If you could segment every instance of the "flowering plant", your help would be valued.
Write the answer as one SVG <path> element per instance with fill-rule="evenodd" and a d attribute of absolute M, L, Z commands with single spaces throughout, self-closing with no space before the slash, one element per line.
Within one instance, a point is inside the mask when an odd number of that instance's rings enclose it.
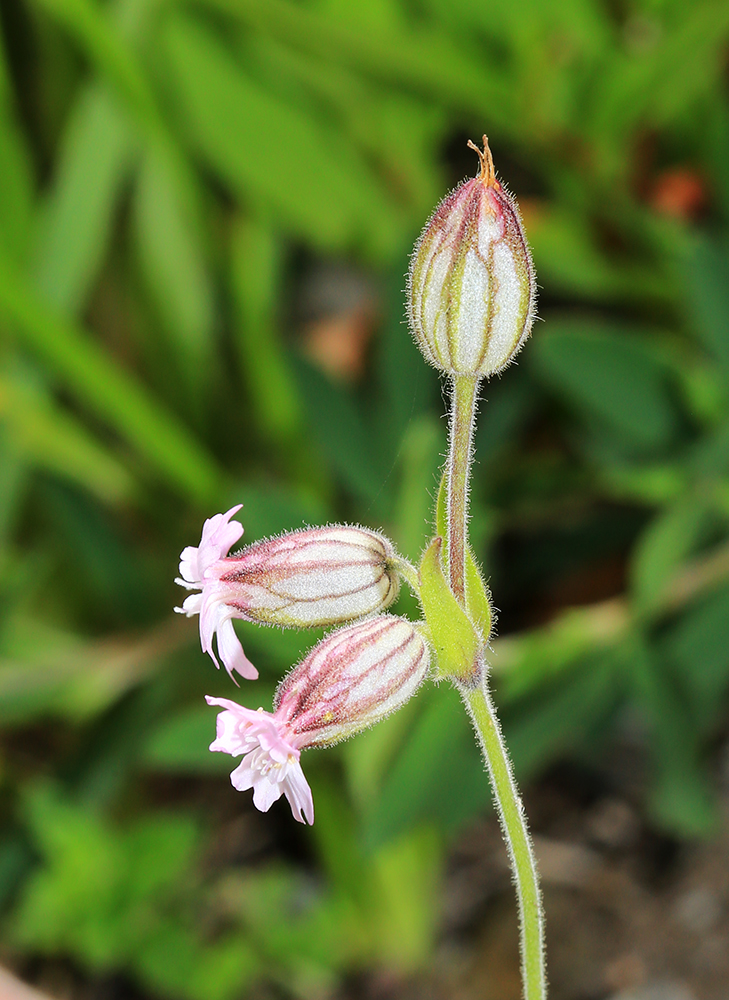
<path fill-rule="evenodd" d="M 212 639 L 227 671 L 251 679 L 257 676 L 234 631 L 233 618 L 284 627 L 340 626 L 321 641 L 280 683 L 272 711 L 252 710 L 227 699 L 208 698 L 208 703 L 220 707 L 212 750 L 243 757 L 230 776 L 236 790 L 253 789 L 254 805 L 265 812 L 284 794 L 298 822 L 314 822 L 314 801 L 300 763 L 302 749 L 330 744 L 359 733 L 403 705 L 430 674 L 434 680 L 448 679 L 457 688 L 473 723 L 484 756 L 512 866 L 519 904 L 523 987 L 527 1000 L 546 998 L 543 915 L 535 861 L 523 810 L 488 688 L 487 650 L 493 619 L 489 593 L 468 544 L 468 497 L 479 382 L 508 366 L 528 336 L 535 316 L 535 276 L 516 203 L 497 179 L 485 136 L 478 176 L 462 184 L 436 208 L 414 249 L 408 280 L 408 316 L 414 339 L 428 361 L 449 377 L 451 403 L 448 455 L 436 504 L 434 536 L 416 569 L 397 553 L 387 537 L 364 527 L 339 525 L 305 529 L 258 542 L 230 555 L 244 528 L 232 519 L 240 505 L 205 521 L 199 546 L 183 549 L 178 584 L 194 592 L 176 610 L 189 616 L 199 614 L 202 649 L 218 664 Z M 424 618 L 416 623 L 384 613 L 396 596 L 402 577 L 419 598 Z"/>

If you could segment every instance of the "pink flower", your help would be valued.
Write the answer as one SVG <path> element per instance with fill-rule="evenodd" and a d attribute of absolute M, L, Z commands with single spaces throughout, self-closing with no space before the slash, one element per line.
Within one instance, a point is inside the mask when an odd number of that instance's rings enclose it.
<path fill-rule="evenodd" d="M 313 822 L 313 801 L 299 762 L 301 750 L 313 746 L 330 745 L 362 731 L 403 705 L 415 692 L 426 676 L 429 664 L 429 650 L 418 629 L 405 619 L 385 615 L 337 630 L 320 642 L 283 680 L 275 696 L 273 713 L 250 710 L 226 699 L 207 698 L 208 703 L 226 709 L 217 718 L 217 737 L 209 749 L 244 756 L 240 765 L 231 773 L 231 782 L 237 790 L 254 789 L 254 805 L 265 812 L 284 793 L 298 822 Z"/>
<path fill-rule="evenodd" d="M 247 679 L 257 679 L 258 671 L 245 655 L 232 623 L 232 617 L 240 617 L 235 608 L 226 604 L 227 590 L 221 584 L 215 572 L 216 567 L 242 535 L 244 530 L 241 524 L 230 519 L 242 508 L 239 503 L 224 514 L 217 514 L 204 522 L 200 545 L 196 547 L 188 546 L 182 551 L 179 569 L 180 576 L 175 582 L 189 590 L 200 589 L 202 593 L 190 595 L 176 611 L 190 616 L 200 614 L 200 636 L 203 652 L 208 653 L 218 667 L 218 660 L 213 649 L 213 637 L 217 634 L 218 652 L 231 678 L 235 670 Z"/>
<path fill-rule="evenodd" d="M 314 814 L 312 794 L 299 762 L 302 740 L 296 738 L 276 716 L 261 709 L 253 711 L 227 699 L 208 697 L 206 699 L 209 705 L 218 705 L 225 710 L 218 715 L 216 738 L 210 746 L 210 751 L 220 751 L 236 756 L 244 754 L 243 759 L 231 774 L 231 782 L 237 790 L 242 791 L 253 788 L 254 805 L 261 811 L 268 811 L 273 803 L 285 794 L 290 804 L 295 820 L 313 824 Z"/>
<path fill-rule="evenodd" d="M 285 627 L 324 627 L 350 621 L 386 609 L 398 595 L 399 577 L 395 567 L 398 558 L 390 542 L 377 532 L 355 526 L 339 525 L 303 529 L 254 543 L 233 556 L 227 556 L 228 550 L 241 536 L 243 527 L 229 519 L 240 507 L 206 521 L 199 548 L 187 547 L 181 556 L 179 585 L 203 591 L 187 598 L 179 611 L 188 615 L 199 613 L 202 648 L 217 662 L 212 649 L 212 636 L 217 633 L 218 651 L 229 672 L 235 670 L 250 678 L 258 675 L 244 655 L 233 628 L 232 618 Z"/>

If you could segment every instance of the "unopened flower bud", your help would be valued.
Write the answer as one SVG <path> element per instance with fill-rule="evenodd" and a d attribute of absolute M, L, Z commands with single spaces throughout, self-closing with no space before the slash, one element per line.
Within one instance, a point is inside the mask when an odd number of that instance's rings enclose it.
<path fill-rule="evenodd" d="M 295 819 L 313 823 L 313 800 L 300 764 L 300 750 L 313 746 L 329 745 L 366 729 L 404 704 L 415 692 L 426 676 L 429 664 L 429 650 L 418 629 L 405 619 L 385 615 L 337 630 L 320 642 L 283 680 L 275 696 L 273 713 L 248 709 L 228 699 L 207 698 L 208 703 L 224 708 L 217 718 L 217 736 L 210 749 L 244 757 L 230 777 L 236 790 L 254 789 L 254 805 L 264 812 L 284 793 L 288 799 Z"/>
<path fill-rule="evenodd" d="M 513 358 L 528 336 L 536 313 L 536 287 L 534 270 L 516 203 L 496 178 L 486 136 L 483 153 L 470 143 L 481 159 L 480 175 L 459 185 L 435 210 L 416 245 L 410 265 L 408 284 L 408 317 L 413 336 L 427 360 L 442 371 L 454 375 L 489 376 L 503 369 Z"/>
<path fill-rule="evenodd" d="M 206 521 L 200 546 L 186 548 L 181 555 L 179 584 L 189 589 L 200 589 L 201 593 L 189 596 L 178 610 L 190 616 L 199 612 L 202 648 L 217 662 L 212 646 L 213 636 L 217 633 L 218 651 L 229 672 L 235 670 L 249 678 L 258 674 L 247 659 L 234 632 L 231 619 L 238 618 L 263 624 L 291 627 L 325 627 L 349 621 L 386 609 L 398 595 L 399 577 L 394 569 L 395 551 L 386 537 L 365 528 L 338 525 L 301 530 L 255 543 L 232 557 L 226 553 L 243 532 L 241 525 L 229 520 L 240 507 Z"/>

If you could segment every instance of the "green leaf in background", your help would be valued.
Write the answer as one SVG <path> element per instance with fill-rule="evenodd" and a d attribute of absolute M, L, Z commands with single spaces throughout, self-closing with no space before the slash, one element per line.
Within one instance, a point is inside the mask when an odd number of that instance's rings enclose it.
<path fill-rule="evenodd" d="M 200 23 L 179 14 L 170 18 L 165 31 L 165 49 L 175 76 L 177 94 L 186 127 L 198 148 L 241 200 L 269 207 L 284 217 L 290 226 L 317 246 L 329 249 L 348 245 L 364 224 L 371 230 L 381 252 L 393 246 L 392 208 L 361 160 L 350 149 L 337 143 L 322 125 L 287 106 L 261 88 L 236 64 L 216 36 Z"/>
<path fill-rule="evenodd" d="M 30 154 L 17 120 L 10 80 L 5 60 L 5 46 L 0 26 L 0 220 L 0 240 L 7 254 L 19 262 L 25 257 L 31 226 L 33 180 Z"/>
<path fill-rule="evenodd" d="M 105 503 L 114 505 L 128 501 L 134 496 L 136 485 L 130 473 L 111 451 L 96 440 L 82 423 L 53 403 L 50 397 L 21 369 L 0 375 L 0 422 L 3 426 L 8 440 L 13 442 L 17 452 L 25 454 L 29 465 L 49 471 L 82 487 Z"/>
<path fill-rule="evenodd" d="M 335 383 L 307 361 L 297 357 L 295 369 L 298 385 L 314 435 L 332 467 L 347 487 L 361 500 L 373 506 L 382 492 L 386 472 L 380 472 L 376 463 L 376 444 L 368 432 L 366 418 L 352 393 Z"/>
<path fill-rule="evenodd" d="M 477 470 L 512 449 L 526 423 L 534 411 L 536 400 L 535 388 L 525 375 L 525 371 L 512 366 L 508 371 L 508 379 L 500 377 L 492 379 L 484 385 L 480 393 L 479 414 L 474 445 Z M 484 473 L 480 472 L 477 479 L 482 479 Z"/>
<path fill-rule="evenodd" d="M 385 31 L 377 18 L 358 18 L 359 23 L 353 24 L 351 4 L 340 10 L 338 19 L 284 0 L 269 0 L 264 4 L 249 0 L 205 0 L 207 6 L 224 12 L 326 61 L 340 61 L 356 67 L 385 81 L 420 91 L 431 100 L 459 105 L 481 116 L 486 110 L 503 124 L 510 121 L 513 110 L 512 96 L 506 81 L 485 62 L 468 52 L 468 40 L 463 38 L 451 39 L 435 25 L 407 33 L 390 23 Z"/>
<path fill-rule="evenodd" d="M 688 303 L 692 309 L 688 318 L 706 348 L 722 367 L 725 377 L 729 379 L 729 249 L 726 241 L 719 241 L 706 236 L 694 235 L 688 242 L 685 257 L 680 263 L 688 295 Z"/>
<path fill-rule="evenodd" d="M 729 100 L 723 90 L 713 94 L 709 106 L 707 125 L 705 132 L 706 149 L 713 179 L 723 213 L 725 224 L 729 219 Z"/>
<path fill-rule="evenodd" d="M 626 676 L 642 706 L 650 731 L 654 770 L 654 785 L 650 798 L 650 804 L 659 824 L 681 836 L 705 836 L 711 832 L 717 821 L 716 802 L 702 764 L 699 737 L 688 707 L 668 668 L 639 636 L 633 638 L 624 649 Z"/>
<path fill-rule="evenodd" d="M 604 74 L 599 82 L 598 98 L 593 109 L 592 130 L 611 138 L 616 146 L 628 127 L 638 124 L 664 125 L 694 105 L 698 97 L 713 88 L 720 73 L 723 47 L 722 40 L 729 25 L 729 12 L 721 0 L 700 0 L 689 6 L 680 6 L 680 16 L 656 12 L 656 30 L 662 33 L 660 43 L 646 46 L 640 51 L 624 51 L 618 54 L 612 72 Z M 687 71 L 679 77 L 673 70 L 679 59 Z"/>
<path fill-rule="evenodd" d="M 664 284 L 643 268 L 635 265 L 629 268 L 613 263 L 600 247 L 590 226 L 590 220 L 585 214 L 563 205 L 550 205 L 536 206 L 532 212 L 527 205 L 526 224 L 538 274 L 547 287 L 565 293 L 579 301 L 614 301 L 626 296 L 631 298 L 657 293 L 666 296 Z"/>
<path fill-rule="evenodd" d="M 429 821 L 377 845 L 367 854 L 362 850 L 357 823 L 338 789 L 318 771 L 314 776 L 313 786 L 317 815 L 314 831 L 323 865 L 341 900 L 350 903 L 341 916 L 350 915 L 350 927 L 341 929 L 350 937 L 348 948 L 355 959 L 364 952 L 386 967 L 404 973 L 422 966 L 434 944 L 436 901 L 441 881 L 443 853 L 439 835 Z"/>
<path fill-rule="evenodd" d="M 142 639 L 125 637 L 93 642 L 50 626 L 46 620 L 17 614 L 5 624 L 3 650 L 4 657 L 0 662 L 0 721 L 7 726 L 20 726 L 38 718 L 69 719 L 80 725 L 107 710 L 136 687 L 157 673 L 165 659 L 179 654 L 190 642 L 175 622 L 173 627 L 167 622 L 155 631 L 145 633 Z"/>
<path fill-rule="evenodd" d="M 226 755 L 207 750 L 215 735 L 215 712 L 207 705 L 201 704 L 183 710 L 166 720 L 152 732 L 143 752 L 142 763 L 151 769 L 164 772 L 169 771 L 178 773 L 223 775 L 231 771 L 231 759 Z"/>
<path fill-rule="evenodd" d="M 51 789 L 39 787 L 29 794 L 26 808 L 29 827 L 46 863 L 35 871 L 25 886 L 13 925 L 12 938 L 52 954 L 68 946 L 92 967 L 104 966 L 113 960 L 121 943 L 116 938 L 115 914 L 120 880 L 127 876 L 123 847 L 105 828 L 102 821 L 60 801 Z"/>
<path fill-rule="evenodd" d="M 570 402 L 590 418 L 596 418 L 622 437 L 630 445 L 645 450 L 666 447 L 676 429 L 676 416 L 668 388 L 665 366 L 644 336 L 619 332 L 608 326 L 587 319 L 583 323 L 551 320 L 549 330 L 534 340 L 531 361 L 540 376 Z"/>
<path fill-rule="evenodd" d="M 374 856 L 375 890 L 379 905 L 372 925 L 377 936 L 380 961 L 386 966 L 402 973 L 412 972 L 427 965 L 436 941 L 438 902 L 442 885 L 442 849 L 437 832 L 430 823 L 426 827 L 421 826 L 381 847 Z"/>
<path fill-rule="evenodd" d="M 256 36 L 254 52 L 271 86 L 287 94 L 292 101 L 301 100 L 303 90 L 317 96 L 336 116 L 353 143 L 371 156 L 393 181 L 393 185 L 406 199 L 416 220 L 420 221 L 438 200 L 442 192 L 439 167 L 434 154 L 449 121 L 442 107 L 376 84 L 373 80 L 358 76 L 349 67 L 320 61 L 268 37 Z"/>
<path fill-rule="evenodd" d="M 595 739 L 596 734 L 603 730 L 615 706 L 618 694 L 617 672 L 612 657 L 608 655 L 587 658 L 575 668 L 551 683 L 533 691 L 531 698 L 525 699 L 505 715 L 504 728 L 506 743 L 509 748 L 518 777 L 522 780 L 535 775 L 544 767 L 567 756 L 578 746 Z"/>
<path fill-rule="evenodd" d="M 695 549 L 707 525 L 707 506 L 701 497 L 692 493 L 679 498 L 677 502 L 664 510 L 653 520 L 637 542 L 632 554 L 631 583 L 638 611 L 649 611 L 659 606 L 668 586 L 683 562 Z"/>
<path fill-rule="evenodd" d="M 201 939 L 191 913 L 182 904 L 189 890 L 191 868 L 200 837 L 194 823 L 182 815 L 150 815 L 119 830 L 62 797 L 56 788 L 37 785 L 27 797 L 26 818 L 43 860 L 25 885 L 10 937 L 51 955 L 65 949 L 84 965 L 97 972 L 112 972 L 127 968 L 166 993 L 172 992 L 191 1000 L 208 998 L 233 999 L 258 970 L 254 954 L 239 932 L 233 949 L 230 933 L 208 947 Z M 223 963 L 204 990 L 201 974 L 222 959 Z"/>
<path fill-rule="evenodd" d="M 490 799 L 489 786 L 478 751 L 474 743 L 472 730 L 455 690 L 443 686 L 420 696 L 424 703 L 417 721 L 402 744 L 402 748 L 387 770 L 380 792 L 365 820 L 365 841 L 373 849 L 421 822 L 433 822 L 449 834 L 484 809 Z"/>
<path fill-rule="evenodd" d="M 123 535 L 115 519 L 111 518 L 92 501 L 86 494 L 57 482 L 52 481 L 46 484 L 45 493 L 48 506 L 48 515 L 61 544 L 65 543 L 68 558 L 76 560 L 77 568 L 74 578 L 68 585 L 70 592 L 79 586 L 85 595 L 80 602 L 92 613 L 101 613 L 109 623 L 121 628 L 126 623 L 149 624 L 152 604 L 152 589 L 146 569 L 139 554 Z"/>
<path fill-rule="evenodd" d="M 202 945 L 192 928 L 167 921 L 156 926 L 143 941 L 134 957 L 134 972 L 155 993 L 165 996 L 183 997 L 187 1000 L 238 1000 L 260 975 L 262 962 L 251 944 L 238 930 L 222 934 L 213 942 Z"/>
<path fill-rule="evenodd" d="M 416 420 L 425 412 L 432 411 L 432 401 L 440 397 L 440 388 L 436 371 L 425 364 L 405 325 L 402 292 L 403 274 L 407 269 L 407 254 L 403 252 L 400 263 L 393 267 L 391 276 L 386 288 L 386 319 L 380 332 L 377 348 L 378 404 L 371 418 L 382 448 L 395 458 L 412 421 Z"/>
<path fill-rule="evenodd" d="M 729 588 L 725 585 L 714 593 L 689 608 L 662 638 L 661 649 L 665 658 L 674 665 L 695 716 L 696 721 L 703 731 L 710 730 L 720 717 L 725 706 L 729 687 Z"/>
<path fill-rule="evenodd" d="M 18 440 L 3 418 L 2 409 L 0 404 L 0 560 L 5 559 L 22 505 L 22 501 L 28 486 L 29 470 L 25 454 L 18 446 Z M 0 399 L 3 391 L 0 387 Z"/>
<path fill-rule="evenodd" d="M 203 506 L 208 506 L 214 502 L 222 477 L 213 460 L 188 432 L 131 373 L 125 371 L 78 327 L 62 319 L 40 302 L 18 273 L 0 257 L 0 311 L 18 337 L 30 345 L 48 365 L 52 373 L 64 381 L 80 400 L 104 417 L 150 464 L 152 468 L 178 490 Z"/>
<path fill-rule="evenodd" d="M 399 549 L 410 559 L 418 561 L 427 540 L 432 534 L 432 502 L 430 494 L 424 487 L 428 483 L 432 484 L 431 493 L 437 481 L 438 469 L 442 462 L 442 431 L 437 422 L 429 415 L 423 415 L 409 424 L 402 442 L 400 455 L 401 469 L 401 480 L 394 518 L 396 526 L 395 539 Z"/>
<path fill-rule="evenodd" d="M 281 281 L 282 263 L 282 245 L 270 227 L 261 221 L 239 219 L 232 232 L 231 281 L 237 312 L 235 343 L 239 353 L 241 371 L 246 377 L 257 420 L 266 434 L 281 446 L 289 448 L 296 438 L 302 414 L 296 386 L 279 332 L 280 306 L 277 297 Z"/>
<path fill-rule="evenodd" d="M 256 481 L 251 477 L 244 482 L 230 487 L 229 504 L 242 503 L 244 508 L 237 517 L 245 526 L 244 542 L 248 543 L 286 531 L 304 527 L 311 524 L 324 523 L 331 515 L 329 510 L 319 497 L 303 490 L 264 479 Z"/>
<path fill-rule="evenodd" d="M 137 144 L 133 130 L 107 90 L 95 83 L 82 91 L 73 109 L 65 130 L 57 170 L 42 208 L 36 247 L 35 274 L 39 289 L 49 302 L 61 312 L 76 315 L 83 309 L 104 260 L 114 232 L 115 216 L 124 183 L 131 170 Z M 89 185 L 89 177 L 94 177 L 94 183 Z"/>
<path fill-rule="evenodd" d="M 199 409 L 205 397 L 213 361 L 213 292 L 206 262 L 202 252 L 202 236 L 194 208 L 186 198 L 173 165 L 159 146 L 151 145 L 142 157 L 136 182 L 135 207 L 136 235 L 145 276 L 168 335 L 170 367 L 182 374 L 187 398 Z"/>
<path fill-rule="evenodd" d="M 109 9 L 91 0 L 37 0 L 71 35 L 89 58 L 112 85 L 137 120 L 156 141 L 168 135 L 155 96 L 126 36 L 139 34 L 139 25 L 135 23 L 140 14 L 145 14 L 152 6 L 138 3 L 133 0 L 123 0 L 113 11 L 117 24 L 109 14 Z"/>

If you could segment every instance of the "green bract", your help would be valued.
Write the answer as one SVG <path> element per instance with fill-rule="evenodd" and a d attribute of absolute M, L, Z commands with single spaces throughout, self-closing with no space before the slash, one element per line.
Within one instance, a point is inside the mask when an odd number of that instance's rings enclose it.
<path fill-rule="evenodd" d="M 444 575 L 441 563 L 442 537 L 435 537 L 424 554 L 420 567 L 421 584 L 420 597 L 430 635 L 437 657 L 434 675 L 436 679 L 450 678 L 466 682 L 473 677 L 481 640 L 474 626 L 453 595 Z"/>

